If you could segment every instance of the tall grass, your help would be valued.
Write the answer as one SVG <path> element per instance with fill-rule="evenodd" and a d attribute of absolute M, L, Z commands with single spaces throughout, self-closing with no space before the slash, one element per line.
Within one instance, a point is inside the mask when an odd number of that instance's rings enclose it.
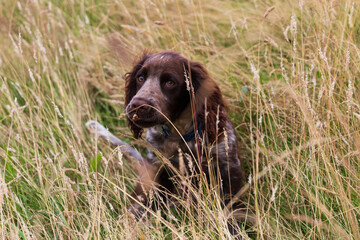
<path fill-rule="evenodd" d="M 179 198 L 178 206 L 165 205 L 163 210 L 154 211 L 143 221 L 135 222 L 127 213 L 129 194 L 135 181 L 132 163 L 123 159 L 120 151 L 91 136 L 83 126 L 88 119 L 97 119 L 122 138 L 133 142 L 123 116 L 124 82 L 122 75 L 130 69 L 134 57 L 147 48 L 155 52 L 171 48 L 192 59 L 203 62 L 224 93 L 230 105 L 230 114 L 235 124 L 242 149 L 243 166 L 247 181 L 240 197 L 251 217 L 256 219 L 256 224 L 239 223 L 238 234 L 246 239 L 360 239 L 360 103 L 358 95 L 360 52 L 360 4 L 353 0 L 327 1 L 323 0 L 297 1 L 268 0 L 264 1 L 218 1 L 212 0 L 162 1 L 158 0 L 128 1 L 116 0 L 96 1 L 2 0 L 0 4 L 0 191 L 0 238 L 8 239 L 233 239 L 227 226 L 227 217 L 216 198 L 206 198 L 203 192 L 195 193 L 197 202 Z M 142 141 L 135 141 L 136 146 L 141 150 L 146 144 Z"/>

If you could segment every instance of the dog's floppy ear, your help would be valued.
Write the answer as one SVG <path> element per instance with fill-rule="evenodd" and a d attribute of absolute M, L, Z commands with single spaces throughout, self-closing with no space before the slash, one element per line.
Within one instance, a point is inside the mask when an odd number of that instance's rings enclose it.
<path fill-rule="evenodd" d="M 221 111 L 218 114 L 218 108 L 226 111 L 227 107 L 219 88 L 213 79 L 209 75 L 207 71 L 201 63 L 197 62 L 190 62 L 190 71 L 192 84 L 194 88 L 195 96 L 195 103 L 196 113 L 201 124 L 204 128 L 206 132 L 209 142 L 213 142 L 217 137 L 218 133 L 223 131 L 224 126 L 220 126 L 225 122 L 221 120 L 218 127 L 219 131 L 217 134 L 216 130 L 217 118 L 221 119 L 225 116 L 225 112 Z"/>
<path fill-rule="evenodd" d="M 202 82 L 206 81 L 209 77 L 209 75 L 202 63 L 194 61 L 191 61 L 190 64 L 190 70 L 189 72 L 191 77 L 193 88 L 194 86 L 194 91 L 196 92 L 202 83 Z"/>
<path fill-rule="evenodd" d="M 144 52 L 140 59 L 134 65 L 131 71 L 125 74 L 125 107 L 130 103 L 131 99 L 135 96 L 137 91 L 136 82 L 136 75 L 137 73 L 145 62 L 151 55 L 150 53 Z M 137 126 L 127 117 L 127 123 L 135 138 L 139 138 L 140 137 L 143 130 L 143 129 Z"/>

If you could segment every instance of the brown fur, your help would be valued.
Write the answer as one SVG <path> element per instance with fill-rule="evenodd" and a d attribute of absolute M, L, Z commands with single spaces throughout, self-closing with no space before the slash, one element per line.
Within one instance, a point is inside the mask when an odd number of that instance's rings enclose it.
<path fill-rule="evenodd" d="M 223 192 L 223 196 L 233 196 L 242 187 L 242 176 L 235 132 L 233 125 L 227 114 L 227 107 L 219 87 L 209 75 L 201 63 L 187 60 L 175 52 L 168 51 L 156 54 L 145 53 L 135 65 L 131 71 L 125 75 L 126 84 L 125 89 L 126 93 L 125 100 L 128 125 L 135 138 L 140 138 L 144 128 L 149 128 L 146 139 L 152 146 L 149 150 L 145 162 L 138 171 L 140 180 L 133 193 L 133 197 L 144 199 L 143 204 L 147 203 L 147 196 L 152 186 L 149 182 L 154 181 L 159 187 L 171 192 L 175 191 L 172 179 L 177 174 L 162 164 L 154 153 L 158 151 L 169 160 L 175 169 L 180 167 L 178 155 L 179 148 L 182 152 L 189 152 L 188 145 L 195 156 L 197 151 L 196 147 L 197 138 L 193 137 L 186 145 L 168 121 L 168 118 L 177 127 L 183 136 L 192 129 L 199 126 L 208 146 L 217 146 L 217 152 L 212 149 L 210 158 L 217 158 L 217 163 L 209 168 L 209 164 L 205 158 L 201 169 L 209 176 L 209 169 L 216 169 L 216 175 L 223 180 L 215 181 Z M 186 90 L 184 67 L 189 76 L 194 94 Z M 136 214 L 141 211 L 139 205 L 133 201 L 131 211 Z M 226 147 L 224 131 L 227 131 L 229 148 Z M 170 137 L 165 135 L 163 128 L 168 128 Z M 190 105 L 196 108 L 191 109 Z"/>
<path fill-rule="evenodd" d="M 127 106 L 136 93 L 136 89 L 134 79 L 135 79 L 135 75 L 142 66 L 145 61 L 149 56 L 146 52 L 141 57 L 139 61 L 134 65 L 131 71 L 125 74 L 125 106 Z M 143 130 L 144 129 L 140 128 L 133 123 L 128 119 L 127 123 L 135 138 L 139 138 Z"/>

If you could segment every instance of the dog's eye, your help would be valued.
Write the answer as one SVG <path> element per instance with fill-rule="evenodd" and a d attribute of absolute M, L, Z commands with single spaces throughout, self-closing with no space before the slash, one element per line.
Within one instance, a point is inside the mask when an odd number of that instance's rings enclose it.
<path fill-rule="evenodd" d="M 137 80 L 139 83 L 143 83 L 145 80 L 144 76 L 139 76 L 137 79 Z"/>
<path fill-rule="evenodd" d="M 168 80 L 167 82 L 166 80 L 166 85 L 170 87 L 174 86 L 175 84 L 176 83 L 172 80 Z"/>

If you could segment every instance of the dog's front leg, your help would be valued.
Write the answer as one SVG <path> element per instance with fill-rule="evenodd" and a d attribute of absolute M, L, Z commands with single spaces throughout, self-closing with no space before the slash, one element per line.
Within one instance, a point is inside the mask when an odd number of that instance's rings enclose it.
<path fill-rule="evenodd" d="M 102 138 L 106 140 L 112 144 L 116 146 L 119 146 L 124 154 L 134 159 L 139 162 L 143 162 L 143 158 L 139 152 L 137 150 L 121 140 L 108 131 L 104 126 L 97 122 L 93 120 L 91 120 L 86 123 L 86 126 L 89 130 L 90 131 L 97 136 Z"/>
<path fill-rule="evenodd" d="M 128 211 L 134 215 L 136 219 L 140 219 L 145 211 L 149 207 L 150 201 L 150 194 L 154 187 L 158 171 L 159 171 L 160 165 L 152 163 L 146 160 L 137 165 L 138 181 L 137 185 L 135 186 L 134 190 L 131 195 L 131 204 Z"/>
<path fill-rule="evenodd" d="M 125 155 L 130 157 L 136 160 L 136 167 L 138 175 L 138 182 L 134 190 L 131 195 L 131 204 L 128 210 L 131 213 L 138 219 L 142 216 L 143 212 L 145 211 L 149 204 L 149 195 L 153 188 L 160 165 L 156 162 L 155 157 L 153 153 L 148 154 L 147 158 L 145 160 L 137 150 L 113 135 L 106 128 L 96 121 L 91 120 L 86 123 L 86 127 L 95 135 L 101 137 L 116 146 L 120 146 L 122 151 Z"/>

